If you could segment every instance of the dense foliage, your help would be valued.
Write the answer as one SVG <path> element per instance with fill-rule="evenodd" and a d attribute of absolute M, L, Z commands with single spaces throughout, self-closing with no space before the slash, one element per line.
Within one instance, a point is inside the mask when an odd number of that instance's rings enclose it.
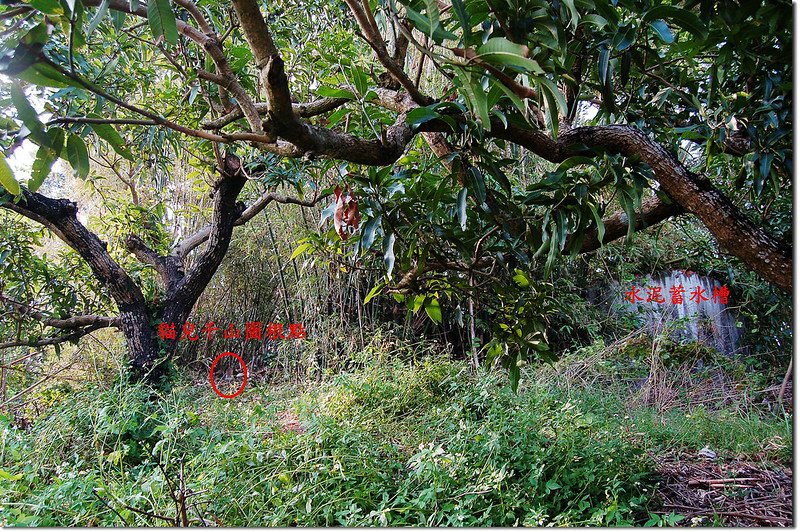
<path fill-rule="evenodd" d="M 146 389 L 118 385 L 98 393 L 88 390 L 64 398 L 27 433 L 4 424 L 0 445 L 2 516 L 9 524 L 46 525 L 153 525 L 181 517 L 168 493 L 180 489 L 191 494 L 188 516 L 192 524 L 259 525 L 451 525 L 456 526 L 626 524 L 658 523 L 654 462 L 644 449 L 674 452 L 710 445 L 725 457 L 763 453 L 762 460 L 790 459 L 791 449 L 779 444 L 766 451 L 762 443 L 791 439 L 791 422 L 778 416 L 703 407 L 669 409 L 669 425 L 657 421 L 664 415 L 654 407 L 624 408 L 621 388 L 579 387 L 569 395 L 544 373 L 515 395 L 499 375 L 471 376 L 466 364 L 428 358 L 413 363 L 387 362 L 372 354 L 370 365 L 319 387 L 258 389 L 244 399 L 228 402 L 207 400 L 208 391 L 183 384 L 164 396 L 152 397 Z M 596 373 L 621 384 L 620 373 L 647 371 L 647 361 L 631 364 L 632 351 L 605 359 Z M 561 368 L 575 368 L 590 354 L 582 351 Z"/>

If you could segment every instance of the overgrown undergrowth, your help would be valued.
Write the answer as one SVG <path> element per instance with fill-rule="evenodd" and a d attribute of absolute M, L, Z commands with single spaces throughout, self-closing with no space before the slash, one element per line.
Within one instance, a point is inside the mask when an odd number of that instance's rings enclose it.
<path fill-rule="evenodd" d="M 218 399 L 210 389 L 187 382 L 158 397 L 139 387 L 116 385 L 102 391 L 86 390 L 66 396 L 27 431 L 18 430 L 2 418 L 0 516 L 7 525 L 163 525 L 175 523 L 236 526 L 349 525 L 505 526 L 510 525 L 619 525 L 670 522 L 654 516 L 659 509 L 654 455 L 665 452 L 698 450 L 709 445 L 722 457 L 748 455 L 770 463 L 791 461 L 791 418 L 750 408 L 672 405 L 668 408 L 631 402 L 632 392 L 614 380 L 568 383 L 548 369 L 530 370 L 517 395 L 510 392 L 505 375 L 485 371 L 475 376 L 464 363 L 429 357 L 418 363 L 375 364 L 329 381 L 300 388 L 262 384 L 249 387 L 237 400 Z"/>

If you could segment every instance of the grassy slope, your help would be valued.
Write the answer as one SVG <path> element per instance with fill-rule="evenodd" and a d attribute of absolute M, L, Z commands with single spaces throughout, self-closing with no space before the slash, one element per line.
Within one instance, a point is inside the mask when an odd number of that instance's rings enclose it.
<path fill-rule="evenodd" d="M 171 518 L 177 514 L 159 461 L 174 484 L 182 463 L 186 488 L 201 493 L 190 498 L 189 519 L 230 526 L 291 525 L 453 525 L 628 524 L 645 522 L 656 508 L 653 453 L 697 450 L 708 444 L 721 456 L 749 456 L 784 463 L 791 460 L 791 434 L 791 418 L 732 408 L 713 411 L 702 408 L 676 408 L 660 413 L 650 406 L 631 407 L 625 391 L 613 386 L 571 386 L 530 372 L 517 396 L 511 393 L 502 374 L 472 376 L 464 364 L 428 359 L 416 365 L 378 365 L 304 389 L 259 385 L 233 400 L 218 399 L 206 386 L 179 385 L 162 397 L 150 398 L 141 388 L 116 386 L 101 392 L 84 391 L 68 397 L 26 433 L 4 427 L 0 441 L 2 518 L 5 524 L 72 525 L 160 525 L 167 521 L 142 514 L 141 510 Z"/>

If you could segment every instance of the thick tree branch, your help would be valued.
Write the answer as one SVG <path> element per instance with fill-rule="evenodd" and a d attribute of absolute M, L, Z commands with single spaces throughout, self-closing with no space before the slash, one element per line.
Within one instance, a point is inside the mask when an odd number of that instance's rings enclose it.
<path fill-rule="evenodd" d="M 269 119 L 271 130 L 281 137 L 303 150 L 311 157 L 321 155 L 367 165 L 384 165 L 391 164 L 399 158 L 414 135 L 411 129 L 406 123 L 405 114 L 400 115 L 394 125 L 388 128 L 379 140 L 368 140 L 348 134 L 336 132 L 329 129 L 311 125 L 298 119 L 293 111 L 287 78 L 284 68 L 284 63 L 280 56 L 274 55 L 267 66 L 266 87 L 270 104 Z"/>
<path fill-rule="evenodd" d="M 641 210 L 637 214 L 634 224 L 634 230 L 639 231 L 660 223 L 674 216 L 686 211 L 676 203 L 666 203 L 656 196 L 642 200 Z M 580 254 L 596 250 L 602 245 L 627 235 L 629 224 L 627 214 L 621 211 L 611 215 L 603 220 L 605 230 L 603 241 L 599 241 L 597 229 L 587 232 L 583 237 L 583 242 L 580 249 Z M 569 248 L 571 241 L 578 236 L 574 234 L 568 241 L 565 247 Z"/>
<path fill-rule="evenodd" d="M 232 155 L 226 155 L 224 162 L 224 166 L 221 170 L 222 175 L 215 187 L 213 212 L 210 232 L 208 238 L 208 246 L 192 266 L 168 293 L 164 314 L 164 321 L 178 323 L 185 321 L 195 303 L 213 276 L 222 261 L 229 246 L 235 221 L 241 216 L 244 205 L 236 201 L 241 190 L 247 181 L 238 158 Z"/>
<path fill-rule="evenodd" d="M 668 151 L 641 131 L 631 126 L 621 125 L 582 127 L 566 131 L 555 140 L 538 131 L 529 131 L 510 124 L 508 128 L 498 121 L 492 124 L 492 135 L 517 143 L 552 162 L 560 162 L 572 155 L 586 152 L 586 148 L 601 149 L 631 157 L 637 157 L 650 166 L 662 188 L 674 201 L 701 219 L 724 249 L 741 260 L 768 281 L 787 291 L 791 291 L 793 285 L 791 252 L 743 215 L 736 206 L 709 181 L 689 171 Z"/>
<path fill-rule="evenodd" d="M 368 43 L 375 53 L 380 63 L 386 68 L 389 73 L 407 92 L 416 103 L 423 106 L 433 103 L 431 98 L 421 93 L 416 85 L 405 72 L 401 64 L 393 59 L 389 53 L 375 23 L 368 5 L 363 6 L 356 0 L 344 0 L 353 13 Z"/>
<path fill-rule="evenodd" d="M 257 68 L 261 71 L 266 68 L 272 56 L 278 54 L 278 50 L 274 43 L 269 29 L 260 10 L 258 3 L 254 0 L 232 0 L 234 9 L 250 49 L 253 53 L 256 63 Z"/>
<path fill-rule="evenodd" d="M 119 306 L 144 304 L 144 298 L 136 285 L 123 269 L 111 258 L 107 251 L 107 244 L 100 241 L 98 237 L 79 222 L 77 218 L 77 205 L 69 200 L 48 198 L 38 193 L 23 190 L 20 203 L 7 202 L 0 204 L 1 207 L 14 211 L 47 227 L 81 255 L 89 264 L 96 277 L 108 287 L 112 296 Z"/>
<path fill-rule="evenodd" d="M 76 251 L 89 265 L 94 275 L 109 291 L 119 310 L 120 326 L 129 342 L 139 342 L 136 346 L 129 345 L 132 352 L 137 354 L 131 360 L 133 367 L 143 371 L 148 371 L 157 355 L 157 341 L 153 330 L 149 329 L 149 334 L 141 335 L 147 320 L 147 307 L 143 296 L 137 285 L 123 269 L 112 259 L 107 250 L 107 245 L 77 220 L 77 204 L 63 199 L 53 199 L 23 189 L 19 203 L 7 202 L 0 204 L 0 206 L 18 213 L 45 226 Z"/>
<path fill-rule="evenodd" d="M 141 238 L 136 235 L 130 234 L 125 241 L 126 248 L 139 260 L 143 263 L 153 266 L 160 278 L 163 285 L 168 292 L 172 290 L 177 283 L 184 277 L 184 270 L 182 258 L 174 255 L 161 256 L 147 246 Z"/>

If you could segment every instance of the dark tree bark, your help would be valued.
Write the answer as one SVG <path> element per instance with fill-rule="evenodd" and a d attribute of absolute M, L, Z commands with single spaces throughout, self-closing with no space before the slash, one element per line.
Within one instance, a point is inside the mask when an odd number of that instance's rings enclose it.
<path fill-rule="evenodd" d="M 25 190 L 19 203 L 2 203 L 2 207 L 9 209 L 44 225 L 71 247 L 88 263 L 94 275 L 109 291 L 119 310 L 119 327 L 126 338 L 131 368 L 137 378 L 158 379 L 161 374 L 161 368 L 157 362 L 159 354 L 159 344 L 155 329 L 148 317 L 148 308 L 140 289 L 125 271 L 112 259 L 107 250 L 107 245 L 77 220 L 77 204 L 67 200 L 48 198 L 40 194 Z"/>
<path fill-rule="evenodd" d="M 74 327 L 82 324 L 89 325 L 83 333 L 105 326 L 114 325 L 119 327 L 126 339 L 130 366 L 134 377 L 155 383 L 163 377 L 166 362 L 173 355 L 177 345 L 176 341 L 159 341 L 156 321 L 175 323 L 177 328 L 187 320 L 192 309 L 218 268 L 227 251 L 235 224 L 242 214 L 245 206 L 235 201 L 246 181 L 239 159 L 232 155 L 227 155 L 220 179 L 215 187 L 213 216 L 207 238 L 208 245 L 189 270 L 184 273 L 183 257 L 175 255 L 161 256 L 149 249 L 141 239 L 132 234 L 126 241 L 127 248 L 140 260 L 154 266 L 167 292 L 166 301 L 159 310 L 147 303 L 135 282 L 108 254 L 107 245 L 78 221 L 76 204 L 67 200 L 50 198 L 25 190 L 19 203 L 5 203 L 0 205 L 44 225 L 76 251 L 90 266 L 95 276 L 109 291 L 119 310 L 119 319 L 93 317 L 50 324 L 59 327 Z M 80 331 L 58 339 L 64 341 L 81 337 Z M 48 340 L 47 345 L 58 342 Z"/>
<path fill-rule="evenodd" d="M 639 158 L 651 167 L 662 189 L 681 207 L 698 217 L 717 239 L 720 245 L 729 253 L 739 258 L 749 267 L 761 275 L 764 279 L 787 292 L 791 292 L 793 284 L 792 252 L 751 221 L 723 194 L 706 178 L 691 172 L 680 163 L 675 156 L 640 130 L 626 125 L 581 127 L 565 131 L 555 140 L 540 131 L 527 130 L 513 126 L 506 127 L 498 121 L 493 124 L 492 134 L 497 137 L 516 142 L 549 161 L 560 162 L 573 155 L 580 154 L 586 155 L 586 147 Z"/>

